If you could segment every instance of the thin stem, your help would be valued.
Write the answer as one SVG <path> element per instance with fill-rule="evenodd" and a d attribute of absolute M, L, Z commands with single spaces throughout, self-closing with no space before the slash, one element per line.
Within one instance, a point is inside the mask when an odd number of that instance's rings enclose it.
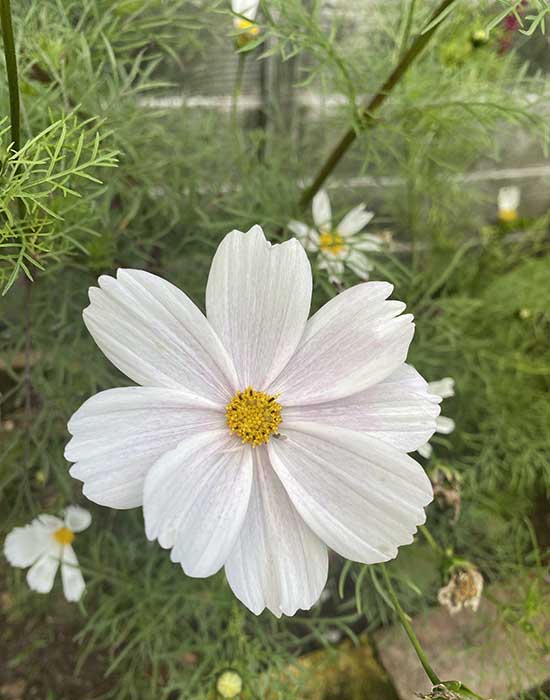
<path fill-rule="evenodd" d="M 443 0 L 439 6 L 432 15 L 428 23 L 428 30 L 418 35 L 410 47 L 404 54 L 388 78 L 362 111 L 361 115 L 362 121 L 362 129 L 373 124 L 374 120 L 374 115 L 406 72 L 428 43 L 440 24 L 437 20 L 438 16 L 443 15 L 442 19 L 448 15 L 447 9 L 457 0 Z M 316 193 L 347 151 L 357 136 L 357 132 L 354 128 L 350 128 L 335 147 L 324 164 L 310 187 L 305 190 L 300 199 L 299 204 L 302 208 L 308 205 Z"/>
<path fill-rule="evenodd" d="M 430 665 L 425 653 L 418 639 L 415 634 L 408 617 L 402 608 L 397 597 L 392 585 L 385 566 L 382 565 L 383 576 L 395 611 L 401 624 L 414 648 L 420 662 L 433 686 L 440 685 L 441 681 Z"/>
<path fill-rule="evenodd" d="M 10 0 L 0 0 L 0 20 L 3 39 L 8 82 L 10 107 L 11 135 L 13 150 L 19 151 L 20 147 L 20 105 L 17 62 L 12 24 Z"/>
<path fill-rule="evenodd" d="M 437 543 L 426 526 L 422 525 L 418 527 L 420 531 L 432 549 L 437 552 L 441 552 L 442 549 Z"/>
<path fill-rule="evenodd" d="M 400 56 L 403 56 L 407 48 L 409 42 L 412 26 L 416 3 L 416 0 L 410 0 L 409 8 L 407 14 L 402 38 L 400 44 Z"/>
<path fill-rule="evenodd" d="M 238 53 L 238 63 L 232 99 L 231 111 L 232 119 L 232 125 L 235 131 L 237 131 L 238 125 L 237 117 L 238 115 L 238 102 L 241 94 L 243 81 L 246 57 L 246 53 Z"/>

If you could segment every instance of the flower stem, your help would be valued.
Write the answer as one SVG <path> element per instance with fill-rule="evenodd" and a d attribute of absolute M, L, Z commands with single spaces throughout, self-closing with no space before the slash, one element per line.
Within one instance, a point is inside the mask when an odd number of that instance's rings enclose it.
<path fill-rule="evenodd" d="M 441 22 L 449 13 L 448 9 L 457 0 L 443 0 L 439 6 L 432 15 L 428 23 L 428 29 L 416 37 L 409 49 L 405 51 L 398 63 L 388 78 L 361 112 L 362 128 L 373 125 L 374 120 L 374 114 L 381 106 L 412 64 L 428 43 L 440 24 L 437 20 L 441 15 Z M 309 204 L 326 179 L 331 173 L 357 137 L 357 130 L 352 127 L 344 135 L 335 147 L 321 168 L 313 183 L 304 191 L 298 204 L 303 208 Z"/>
<path fill-rule="evenodd" d="M 418 527 L 420 531 L 432 549 L 436 552 L 441 553 L 442 549 L 437 543 L 432 535 L 428 529 L 424 524 Z"/>
<path fill-rule="evenodd" d="M 400 57 L 402 57 L 406 51 L 409 40 L 412 27 L 413 18 L 415 10 L 416 0 L 410 0 L 409 8 L 407 14 L 403 34 L 400 45 Z"/>
<path fill-rule="evenodd" d="M 408 617 L 402 608 L 392 585 L 385 566 L 381 565 L 382 572 L 394 610 L 412 645 L 424 670 L 433 686 L 440 684 L 441 681 L 430 665 L 425 653 L 418 639 L 415 634 Z"/>
<path fill-rule="evenodd" d="M 246 53 L 238 53 L 238 62 L 232 98 L 231 111 L 231 116 L 233 129 L 237 132 L 238 126 L 238 104 L 242 89 L 245 67 Z"/>
<path fill-rule="evenodd" d="M 10 0 L 0 0 L 0 20 L 3 39 L 9 92 L 11 132 L 12 147 L 14 151 L 19 151 L 20 147 L 20 105 L 17 62 L 15 48 L 11 12 Z"/>

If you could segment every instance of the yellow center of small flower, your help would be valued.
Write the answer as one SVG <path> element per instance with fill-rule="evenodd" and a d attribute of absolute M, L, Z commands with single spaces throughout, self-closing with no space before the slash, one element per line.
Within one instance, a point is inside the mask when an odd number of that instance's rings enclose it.
<path fill-rule="evenodd" d="M 75 538 L 74 532 L 70 529 L 66 527 L 61 527 L 53 533 L 54 538 L 62 545 L 68 545 L 72 543 Z"/>
<path fill-rule="evenodd" d="M 253 22 L 242 18 L 237 18 L 235 25 L 238 30 L 242 31 L 246 31 L 248 35 L 254 36 L 258 34 L 260 30 L 259 26 Z"/>
<path fill-rule="evenodd" d="M 344 238 L 337 232 L 321 232 L 319 240 L 319 246 L 322 252 L 331 254 L 335 256 L 343 252 L 345 247 Z"/>
<path fill-rule="evenodd" d="M 272 396 L 263 392 L 255 391 L 251 386 L 244 390 L 236 393 L 226 407 L 226 421 L 231 432 L 239 436 L 243 444 L 250 443 L 253 447 L 268 442 L 272 434 L 277 434 L 279 426 L 282 420 L 281 411 L 283 407 L 276 401 L 277 395 Z"/>
<path fill-rule="evenodd" d="M 501 222 L 507 223 L 516 221 L 518 218 L 518 214 L 517 210 L 513 209 L 501 209 L 499 212 L 499 218 Z"/>

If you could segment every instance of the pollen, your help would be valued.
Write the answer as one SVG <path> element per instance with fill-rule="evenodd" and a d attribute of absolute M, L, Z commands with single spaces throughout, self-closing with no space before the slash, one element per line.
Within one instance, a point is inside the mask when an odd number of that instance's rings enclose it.
<path fill-rule="evenodd" d="M 72 543 L 75 538 L 75 534 L 72 530 L 66 527 L 61 527 L 53 533 L 53 536 L 57 542 L 63 545 L 68 545 Z"/>
<path fill-rule="evenodd" d="M 254 447 L 268 442 L 271 436 L 278 433 L 278 429 L 282 419 L 281 411 L 282 407 L 276 400 L 279 395 L 269 395 L 263 392 L 255 391 L 251 386 L 237 393 L 226 406 L 226 420 L 230 431 L 240 437 L 243 444 L 248 442 Z"/>
<path fill-rule="evenodd" d="M 320 235 L 319 246 L 322 252 L 331 254 L 336 256 L 342 253 L 345 247 L 344 238 L 337 232 L 323 232 Z"/>

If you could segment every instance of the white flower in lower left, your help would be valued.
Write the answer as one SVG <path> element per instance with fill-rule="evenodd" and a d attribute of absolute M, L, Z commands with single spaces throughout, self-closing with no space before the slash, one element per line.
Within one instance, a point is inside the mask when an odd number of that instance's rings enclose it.
<path fill-rule="evenodd" d="M 75 538 L 75 534 L 84 531 L 91 523 L 91 514 L 86 510 L 77 506 L 70 506 L 64 510 L 63 519 L 47 514 L 40 515 L 26 526 L 14 528 L 7 536 L 4 545 L 4 555 L 11 565 L 18 568 L 30 567 L 27 576 L 28 585 L 34 591 L 41 593 L 49 593 L 52 589 L 57 571 L 60 565 L 64 593 L 67 600 L 73 602 L 79 601 L 86 587 L 72 544 Z"/>

